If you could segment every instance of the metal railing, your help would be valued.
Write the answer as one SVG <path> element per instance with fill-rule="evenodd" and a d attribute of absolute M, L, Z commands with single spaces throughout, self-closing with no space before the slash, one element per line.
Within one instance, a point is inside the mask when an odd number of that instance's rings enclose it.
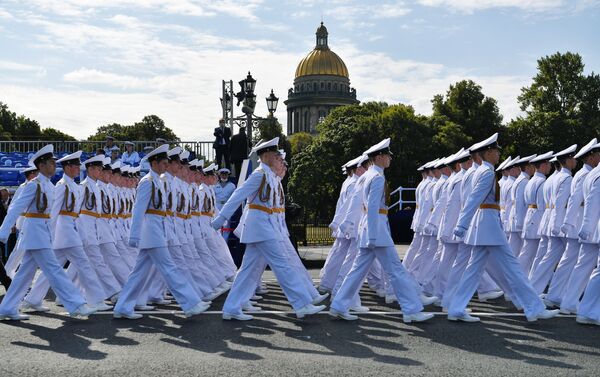
<path fill-rule="evenodd" d="M 15 152 L 28 153 L 33 153 L 40 149 L 46 145 L 50 144 L 54 145 L 56 153 L 69 152 L 73 152 L 80 150 L 87 152 L 94 152 L 98 149 L 104 148 L 106 144 L 104 141 L 0 141 L 0 152 L 5 153 Z M 171 145 L 177 145 L 192 152 L 196 155 L 212 161 L 215 157 L 212 141 L 167 141 Z M 134 144 L 134 150 L 138 152 L 142 152 L 144 147 L 150 146 L 155 147 L 159 145 L 154 141 L 132 141 Z M 125 151 L 125 147 L 122 142 L 116 142 L 113 144 L 121 148 L 121 153 Z"/>
<path fill-rule="evenodd" d="M 400 210 L 404 209 L 403 205 L 406 204 L 416 204 L 416 200 L 405 200 L 403 194 L 407 192 L 416 192 L 416 188 L 405 188 L 401 186 L 395 190 L 390 193 L 390 197 L 398 192 L 399 196 L 399 200 L 393 204 L 389 206 L 389 210 L 395 207 L 396 206 L 398 206 L 399 210 Z M 414 205 L 413 208 L 414 210 Z"/>

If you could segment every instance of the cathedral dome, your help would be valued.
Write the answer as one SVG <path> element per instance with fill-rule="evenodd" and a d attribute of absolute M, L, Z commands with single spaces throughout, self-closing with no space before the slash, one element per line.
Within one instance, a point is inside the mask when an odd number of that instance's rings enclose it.
<path fill-rule="evenodd" d="M 315 47 L 305 58 L 301 60 L 297 67 L 295 74 L 295 78 L 312 75 L 326 75 L 341 76 L 347 78 L 349 78 L 348 70 L 344 62 L 339 56 L 329 49 L 327 40 L 328 32 L 322 22 L 316 33 L 317 42 Z"/>

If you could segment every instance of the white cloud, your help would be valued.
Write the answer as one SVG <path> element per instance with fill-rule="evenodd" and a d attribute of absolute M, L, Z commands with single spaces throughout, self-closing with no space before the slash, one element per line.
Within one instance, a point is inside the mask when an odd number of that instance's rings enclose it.
<path fill-rule="evenodd" d="M 396 1 L 383 3 L 379 2 L 370 5 L 360 1 L 356 2 L 349 1 L 337 6 L 332 7 L 324 12 L 328 16 L 340 21 L 345 28 L 358 29 L 369 28 L 375 25 L 373 21 L 388 18 L 397 18 L 402 17 L 410 13 L 411 9 L 407 7 L 404 1 Z"/>
<path fill-rule="evenodd" d="M 567 10 L 576 11 L 580 11 L 587 8 L 598 6 L 600 2 L 597 0 L 416 0 L 422 5 L 436 7 L 443 7 L 467 13 L 471 13 L 478 11 L 494 8 L 515 8 L 533 12 L 563 11 Z"/>
<path fill-rule="evenodd" d="M 2 8 L 0 8 L 0 18 L 7 19 L 12 20 L 14 17 L 11 13 L 6 10 Z"/>

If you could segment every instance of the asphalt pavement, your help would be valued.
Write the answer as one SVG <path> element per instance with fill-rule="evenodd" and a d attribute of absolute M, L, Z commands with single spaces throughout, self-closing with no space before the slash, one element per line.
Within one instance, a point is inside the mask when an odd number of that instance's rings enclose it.
<path fill-rule="evenodd" d="M 87 320 L 70 319 L 62 307 L 46 302 L 52 309 L 50 313 L 32 315 L 30 320 L 19 322 L 0 322 L 0 376 L 263 376 L 405 376 L 600 376 L 600 328 L 578 325 L 572 316 L 531 323 L 502 300 L 491 303 L 472 303 L 474 314 L 483 314 L 481 324 L 449 323 L 437 307 L 428 307 L 427 311 L 438 313 L 432 321 L 421 324 L 403 324 L 398 305 L 388 305 L 367 288 L 362 290 L 363 304 L 371 308 L 371 312 L 360 316 L 359 321 L 347 322 L 332 319 L 325 313 L 300 320 L 296 319 L 277 284 L 269 281 L 269 291 L 260 302 L 265 312 L 249 322 L 225 321 L 221 319 L 222 297 L 215 301 L 209 312 L 187 320 L 175 305 L 160 307 L 136 321 L 113 319 L 111 313 L 93 315 Z"/>

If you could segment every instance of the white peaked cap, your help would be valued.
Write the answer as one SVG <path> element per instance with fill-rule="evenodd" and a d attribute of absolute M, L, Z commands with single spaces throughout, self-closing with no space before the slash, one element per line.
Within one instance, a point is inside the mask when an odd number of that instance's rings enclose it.
<path fill-rule="evenodd" d="M 548 161 L 550 162 L 556 162 L 559 160 L 555 157 L 553 157 L 553 158 Z"/>
<path fill-rule="evenodd" d="M 577 148 L 577 144 L 574 144 L 569 147 L 557 153 L 553 156 L 558 158 L 560 157 L 569 155 L 574 154 Z"/>
<path fill-rule="evenodd" d="M 496 133 L 484 140 L 475 144 L 469 148 L 469 152 L 474 152 L 485 148 L 496 143 L 498 138 L 498 133 Z"/>
<path fill-rule="evenodd" d="M 179 146 L 177 146 L 167 151 L 167 156 L 170 157 L 181 154 L 182 150 Z"/>
<path fill-rule="evenodd" d="M 514 162 L 514 165 L 517 165 L 525 163 L 530 163 L 533 158 L 537 157 L 537 154 L 533 154 L 533 155 L 528 156 L 520 158 L 520 159 Z"/>
<path fill-rule="evenodd" d="M 387 138 L 372 146 L 364 152 L 364 154 L 369 155 L 382 151 L 387 150 L 389 150 L 389 147 L 391 140 L 390 138 Z"/>
<path fill-rule="evenodd" d="M 121 167 L 121 162 L 119 161 L 117 161 L 111 165 L 111 169 L 113 170 L 122 168 Z"/>
<path fill-rule="evenodd" d="M 105 156 L 103 160 L 103 164 L 105 165 L 109 165 L 110 167 L 111 163 L 111 159 L 112 158 L 108 157 Z"/>
<path fill-rule="evenodd" d="M 37 167 L 36 167 L 32 165 L 28 165 L 27 167 L 22 170 L 21 169 L 21 173 L 25 173 L 38 170 Z"/>
<path fill-rule="evenodd" d="M 231 173 L 229 169 L 225 168 L 222 168 L 218 170 L 218 172 L 219 174 L 224 173 L 230 174 Z"/>
<path fill-rule="evenodd" d="M 104 160 L 105 156 L 103 155 L 96 155 L 83 162 L 83 165 L 88 165 L 92 163 L 99 163 L 104 164 Z"/>
<path fill-rule="evenodd" d="M 585 155 L 594 149 L 600 148 L 600 145 L 595 137 L 590 142 L 583 147 L 582 146 L 581 150 L 573 157 L 577 159 Z"/>
<path fill-rule="evenodd" d="M 539 155 L 532 159 L 530 162 L 534 163 L 537 162 L 549 161 L 554 155 L 554 153 L 553 151 L 549 151 L 549 152 Z"/>
<path fill-rule="evenodd" d="M 498 172 L 506 169 L 506 168 L 510 163 L 512 160 L 512 156 L 511 158 L 510 156 L 506 159 L 497 167 L 496 172 Z"/>
<path fill-rule="evenodd" d="M 169 146 L 166 144 L 164 144 L 154 149 L 145 156 L 146 159 L 148 159 L 158 154 L 167 153 L 169 150 Z"/>
<path fill-rule="evenodd" d="M 435 158 L 437 159 L 431 161 L 426 164 L 425 163 L 425 168 L 428 168 L 429 169 L 433 167 L 439 160 L 439 158 Z"/>
<path fill-rule="evenodd" d="M 188 150 L 183 150 L 180 154 L 180 159 L 185 160 L 189 159 L 190 153 Z"/>
<path fill-rule="evenodd" d="M 261 150 L 269 148 L 277 148 L 279 143 L 279 137 L 278 137 L 273 138 L 273 139 L 259 143 L 253 147 L 251 152 L 257 152 L 257 153 Z"/>
<path fill-rule="evenodd" d="M 29 161 L 29 165 L 34 165 L 34 162 L 39 158 L 45 155 L 49 154 L 53 154 L 54 150 L 54 148 L 52 144 L 50 144 L 45 146 L 39 150 L 31 157 Z"/>
<path fill-rule="evenodd" d="M 82 154 L 82 151 L 77 151 L 77 152 L 70 154 L 59 159 L 57 162 L 60 163 L 73 160 L 80 159 Z"/>
<path fill-rule="evenodd" d="M 215 171 L 219 168 L 218 167 L 216 164 L 212 163 L 209 166 L 203 169 L 203 172 L 206 173 L 213 171 Z"/>
<path fill-rule="evenodd" d="M 442 167 L 447 164 L 448 159 L 452 157 L 453 156 L 450 156 L 439 159 L 433 166 L 434 168 L 438 168 Z"/>
<path fill-rule="evenodd" d="M 508 169 L 513 167 L 517 162 L 520 158 L 520 155 L 518 155 L 504 166 L 503 169 Z"/>

